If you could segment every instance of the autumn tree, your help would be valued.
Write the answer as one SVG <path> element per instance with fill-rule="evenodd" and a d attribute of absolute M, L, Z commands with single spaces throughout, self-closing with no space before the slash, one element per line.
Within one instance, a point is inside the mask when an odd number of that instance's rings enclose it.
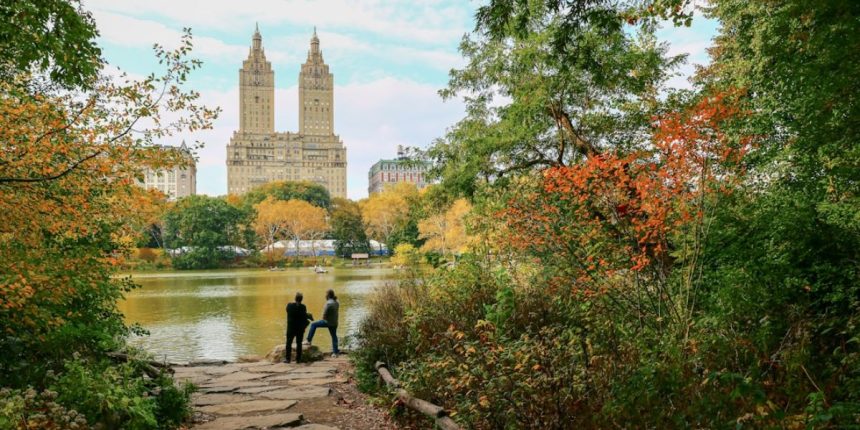
<path fill-rule="evenodd" d="M 327 213 L 325 209 L 315 206 L 303 200 L 292 199 L 285 202 L 281 208 L 279 216 L 284 220 L 282 230 L 285 236 L 293 240 L 297 256 L 299 255 L 300 247 L 299 245 L 301 240 L 317 237 L 328 230 Z"/>
<path fill-rule="evenodd" d="M 149 197 L 136 183 L 146 168 L 167 168 L 183 162 L 151 144 L 174 133 L 209 128 L 218 111 L 198 105 L 198 93 L 187 90 L 187 76 L 201 64 L 190 58 L 191 36 L 187 31 L 176 51 L 156 46 L 155 51 L 164 72 L 136 80 L 101 75 L 102 60 L 94 40 L 97 28 L 77 2 L 40 2 L 20 1 L 1 5 L 0 78 L 0 278 L 0 324 L 4 332 L 0 339 L 0 386 L 16 389 L 28 386 L 49 387 L 71 381 L 66 365 L 104 378 L 99 386 L 78 378 L 75 389 L 107 399 L 100 414 L 87 409 L 88 424 L 95 426 L 145 427 L 145 422 L 175 426 L 183 419 L 157 407 L 168 397 L 179 406 L 185 397 L 167 376 L 156 380 L 144 376 L 135 358 L 124 368 L 108 359 L 107 352 L 125 349 L 125 338 L 130 332 L 115 304 L 133 285 L 130 279 L 115 276 L 118 267 L 133 245 L 143 221 L 138 210 Z M 78 399 L 61 396 L 57 401 L 66 408 L 79 410 Z M 116 395 L 136 403 L 136 415 L 131 417 Z M 48 421 L 24 426 L 54 428 Z"/>
<path fill-rule="evenodd" d="M 465 250 L 469 240 L 465 225 L 465 218 L 471 209 L 471 204 L 465 199 L 457 199 L 448 209 L 422 220 L 418 224 L 420 236 L 425 242 L 421 249 L 425 252 L 438 252 L 444 256 L 459 254 Z"/>
<path fill-rule="evenodd" d="M 287 221 L 287 201 L 277 200 L 271 197 L 267 198 L 254 206 L 256 216 L 252 226 L 259 237 L 263 239 L 265 252 L 267 253 L 270 261 L 275 250 L 274 245 L 284 234 L 284 225 Z"/>
<path fill-rule="evenodd" d="M 361 203 L 361 211 L 366 227 L 368 236 L 391 247 L 390 239 L 396 232 L 407 224 L 410 207 L 409 200 L 417 196 L 417 189 L 413 184 L 399 183 L 392 187 L 387 188 L 381 192 L 373 194 Z"/>

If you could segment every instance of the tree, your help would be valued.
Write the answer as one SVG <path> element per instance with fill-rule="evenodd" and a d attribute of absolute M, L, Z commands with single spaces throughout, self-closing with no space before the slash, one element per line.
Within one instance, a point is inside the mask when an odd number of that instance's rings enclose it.
<path fill-rule="evenodd" d="M 288 206 L 286 201 L 276 200 L 270 196 L 254 206 L 256 216 L 253 227 L 258 236 L 263 239 L 270 263 L 271 262 L 272 254 L 275 250 L 274 243 L 284 235 L 284 227 L 288 219 Z"/>
<path fill-rule="evenodd" d="M 259 203 L 269 196 L 277 200 L 303 200 L 315 206 L 327 209 L 331 208 L 331 198 L 327 189 L 322 185 L 310 182 L 279 181 L 275 181 L 260 186 L 253 189 L 241 196 L 242 205 L 247 208 L 251 208 L 255 204 Z"/>
<path fill-rule="evenodd" d="M 108 359 L 108 352 L 125 349 L 125 339 L 134 330 L 126 326 L 116 304 L 123 294 L 135 287 L 130 278 L 117 276 L 117 270 L 134 245 L 138 227 L 144 224 L 138 209 L 148 196 L 136 183 L 145 168 L 167 168 L 181 162 L 153 148 L 153 141 L 174 133 L 209 128 L 218 111 L 198 105 L 198 94 L 187 89 L 187 77 L 201 63 L 188 57 L 192 42 L 187 31 L 178 50 L 167 51 L 157 45 L 154 51 L 165 71 L 137 80 L 100 75 L 101 60 L 94 39 L 96 28 L 85 12 L 70 8 L 77 2 L 4 2 L 0 8 L 0 159 L 0 326 L 4 327 L 0 342 L 0 386 L 14 389 L 8 396 L 14 402 L 16 391 L 27 387 L 54 388 L 74 379 L 78 390 L 99 398 L 100 412 L 87 411 L 88 426 L 140 427 L 161 421 L 170 426 L 164 414 L 178 413 L 158 408 L 166 403 L 181 404 L 186 397 L 168 377 L 146 378 L 138 360 L 132 356 L 128 365 L 119 366 Z M 83 410 L 78 399 L 61 396 L 55 399 L 61 408 Z M 25 427 L 56 427 L 48 420 L 39 422 L 25 420 L 17 423 Z M 134 403 L 137 422 L 133 423 L 119 397 Z M 90 385 L 79 375 L 100 375 L 99 383 Z M 46 408 L 21 411 L 32 419 Z"/>
<path fill-rule="evenodd" d="M 293 199 L 285 202 L 281 210 L 281 215 L 285 221 L 283 225 L 283 231 L 285 235 L 293 240 L 295 245 L 296 255 L 299 256 L 300 246 L 300 240 L 317 237 L 328 230 L 327 216 L 327 212 L 322 208 L 314 206 L 307 202 L 302 200 Z"/>
<path fill-rule="evenodd" d="M 657 43 L 650 25 L 633 31 L 623 25 L 622 13 L 609 2 L 571 1 L 572 7 L 578 4 L 595 4 L 588 11 L 612 17 L 608 25 L 606 19 L 587 19 L 572 27 L 565 26 L 565 7 L 553 7 L 552 2 L 514 1 L 495 1 L 480 13 L 476 31 L 464 39 L 459 48 L 469 62 L 463 69 L 452 71 L 448 88 L 440 92 L 445 99 L 466 93 L 466 116 L 428 150 L 427 154 L 435 163 L 433 172 L 441 177 L 445 190 L 472 196 L 485 181 L 504 184 L 510 177 L 546 168 L 568 166 L 606 151 L 623 150 L 647 144 L 651 118 L 659 107 L 658 94 L 670 71 L 683 57 L 666 57 L 667 47 Z M 511 19 L 512 8 L 518 11 Z"/>
<path fill-rule="evenodd" d="M 412 184 L 400 183 L 392 187 L 387 188 L 382 192 L 373 194 L 361 203 L 361 211 L 366 227 L 368 236 L 391 246 L 390 240 L 396 232 L 407 224 L 410 207 L 409 199 L 417 196 L 417 188 Z"/>
<path fill-rule="evenodd" d="M 337 255 L 343 258 L 348 258 L 354 253 L 368 253 L 370 249 L 359 204 L 346 199 L 336 198 L 333 201 L 331 216 L 331 235 L 335 242 L 335 251 Z"/>
<path fill-rule="evenodd" d="M 226 203 L 223 199 L 201 195 L 185 197 L 174 205 L 165 217 L 165 242 L 168 247 L 176 249 L 188 248 L 174 257 L 174 266 L 181 269 L 202 269 L 219 267 L 227 259 L 233 257 L 233 253 L 224 249 L 224 247 L 240 243 L 240 234 L 239 225 L 243 220 L 242 212 Z"/>
<path fill-rule="evenodd" d="M 471 204 L 465 199 L 457 199 L 447 210 L 419 221 L 418 228 L 421 237 L 425 242 L 421 249 L 426 252 L 431 251 L 439 252 L 442 256 L 459 254 L 464 251 L 468 243 L 464 219 L 471 209 Z"/>
<path fill-rule="evenodd" d="M 25 1 L 4 2 L 0 7 L 0 56 L 0 80 L 9 82 L 23 72 L 47 73 L 46 79 L 39 85 L 54 84 L 69 89 L 91 89 L 95 84 L 103 65 L 100 49 L 95 42 L 98 32 L 91 14 L 83 9 L 79 0 L 48 0 L 39 2 Z"/>

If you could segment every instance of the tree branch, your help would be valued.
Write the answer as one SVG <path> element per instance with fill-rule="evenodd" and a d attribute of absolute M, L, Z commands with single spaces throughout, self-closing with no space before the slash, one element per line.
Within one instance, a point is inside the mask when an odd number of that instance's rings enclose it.
<path fill-rule="evenodd" d="M 59 179 L 68 174 L 83 163 L 103 153 L 103 151 L 101 150 L 79 160 L 60 173 L 51 176 L 31 178 L 22 178 L 8 177 L 4 178 L 0 177 L 0 184 L 5 183 L 28 183 L 48 181 Z"/>

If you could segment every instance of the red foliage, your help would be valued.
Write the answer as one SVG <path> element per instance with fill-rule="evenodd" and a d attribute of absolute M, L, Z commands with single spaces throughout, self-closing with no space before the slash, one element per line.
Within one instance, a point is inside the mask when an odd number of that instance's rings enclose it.
<path fill-rule="evenodd" d="M 569 282 L 571 277 L 585 294 L 593 294 L 609 286 L 614 273 L 620 270 L 640 272 L 650 270 L 666 272 L 672 265 L 670 237 L 684 229 L 700 225 L 712 196 L 730 191 L 743 172 L 740 163 L 750 146 L 750 139 L 732 143 L 721 130 L 724 123 L 740 113 L 730 105 L 731 94 L 720 94 L 703 100 L 688 111 L 668 114 L 655 119 L 651 147 L 626 153 L 605 152 L 591 157 L 577 165 L 551 168 L 544 171 L 541 186 L 510 200 L 508 206 L 501 214 L 509 230 L 509 245 L 542 257 L 543 262 L 562 261 L 565 267 L 557 268 Z"/>

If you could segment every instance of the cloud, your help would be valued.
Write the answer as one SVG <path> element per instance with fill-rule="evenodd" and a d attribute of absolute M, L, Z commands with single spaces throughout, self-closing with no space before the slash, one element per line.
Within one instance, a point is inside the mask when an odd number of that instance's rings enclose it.
<path fill-rule="evenodd" d="M 316 2 L 308 0 L 262 0 L 238 4 L 233 0 L 149 0 L 145 2 L 134 2 L 110 0 L 88 0 L 85 6 L 92 10 L 109 11 L 129 15 L 159 17 L 187 26 L 223 30 L 226 23 L 238 28 L 247 28 L 258 20 L 262 26 L 295 25 L 359 30 L 386 37 L 432 44 L 458 39 L 470 23 L 473 6 L 467 3 L 434 1 L 390 0 L 367 0 L 359 2 L 348 0 L 329 0 L 325 2 Z"/>

